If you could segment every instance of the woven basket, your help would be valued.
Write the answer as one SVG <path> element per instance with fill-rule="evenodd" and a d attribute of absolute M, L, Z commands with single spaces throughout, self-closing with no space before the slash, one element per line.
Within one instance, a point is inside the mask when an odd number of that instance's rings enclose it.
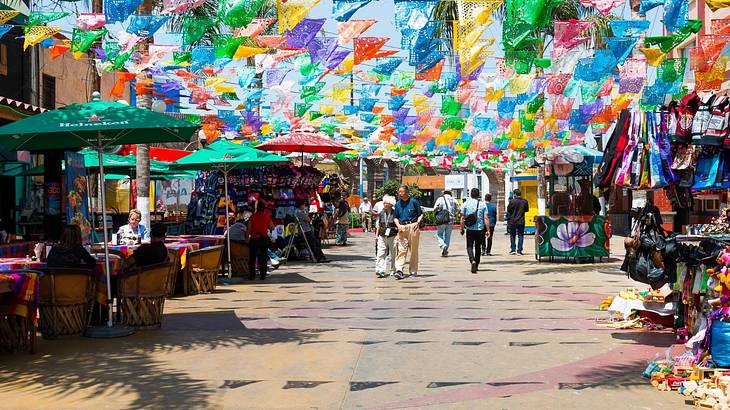
<path fill-rule="evenodd" d="M 232 276 L 237 277 L 248 277 L 249 273 L 249 269 L 250 247 L 245 243 L 231 241 L 231 266 Z"/>
<path fill-rule="evenodd" d="M 188 254 L 186 273 L 187 289 L 187 294 L 211 293 L 215 289 L 217 282 L 217 278 L 221 270 L 221 263 L 224 247 L 222 246 L 216 246 L 190 252 Z"/>
<path fill-rule="evenodd" d="M 167 291 L 166 296 L 171 297 L 175 294 L 177 281 L 180 270 L 180 256 L 176 250 L 168 250 L 168 261 L 173 264 L 167 283 Z"/>
<path fill-rule="evenodd" d="M 44 339 L 53 339 L 65 336 L 74 336 L 81 335 L 87 327 L 89 322 L 89 315 L 90 303 L 82 303 L 78 304 L 57 306 L 40 304 L 39 309 L 40 316 L 39 327 Z"/>
<path fill-rule="evenodd" d="M 81 335 L 89 325 L 90 315 L 93 299 L 95 284 L 92 278 L 92 271 L 88 269 L 68 268 L 48 268 L 43 270 L 44 274 L 40 279 L 39 292 L 39 310 L 40 316 L 39 327 L 44 339 L 53 339 L 61 337 Z"/>
<path fill-rule="evenodd" d="M 0 313 L 0 351 L 6 353 L 15 353 L 23 351 L 28 351 L 31 349 L 30 342 L 30 332 L 27 319 L 23 317 L 15 315 L 9 315 Z M 31 336 L 35 337 L 35 333 Z"/>
<path fill-rule="evenodd" d="M 160 327 L 164 307 L 165 297 L 168 291 L 171 272 L 173 265 L 170 261 L 165 263 L 144 267 L 125 274 L 120 277 L 118 289 L 120 314 L 122 323 L 126 325 L 141 329 L 156 328 Z"/>
<path fill-rule="evenodd" d="M 138 329 L 158 329 L 161 325 L 161 318 L 164 310 L 165 296 L 157 297 L 119 297 L 119 307 L 123 324 L 134 327 Z"/>

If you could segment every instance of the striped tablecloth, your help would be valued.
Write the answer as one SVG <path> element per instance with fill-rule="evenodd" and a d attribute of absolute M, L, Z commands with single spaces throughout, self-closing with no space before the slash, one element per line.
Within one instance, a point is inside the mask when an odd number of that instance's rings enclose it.
<path fill-rule="evenodd" d="M 223 235 L 182 235 L 180 236 L 168 236 L 168 240 L 172 243 L 197 243 L 201 249 L 208 247 L 216 246 L 224 244 L 225 238 Z"/>
<path fill-rule="evenodd" d="M 44 262 L 31 260 L 24 258 L 0 258 L 0 278 L 10 276 L 2 272 L 12 272 L 16 273 L 20 270 L 33 270 L 44 269 L 48 265 Z M 104 268 L 103 255 L 96 255 L 97 259 L 97 263 L 94 269 L 94 276 L 97 283 L 96 290 L 96 299 L 99 303 L 106 304 L 107 300 L 106 277 L 104 273 Z M 115 255 L 110 255 L 110 275 L 113 276 L 121 272 L 122 259 Z"/>
<path fill-rule="evenodd" d="M 13 302 L 10 307 L 10 314 L 18 315 L 24 317 L 35 316 L 35 310 L 38 306 L 39 290 L 39 279 L 37 273 L 27 272 L 8 272 L 4 273 L 0 273 L 0 281 L 2 289 L 8 291 L 13 294 Z"/>
<path fill-rule="evenodd" d="M 0 258 L 15 258 L 24 257 L 32 254 L 35 242 L 29 241 L 24 241 L 22 242 L 17 242 L 5 244 L 0 245 Z"/>
<path fill-rule="evenodd" d="M 176 250 L 180 256 L 180 263 L 183 269 L 186 265 L 186 260 L 188 251 L 198 250 L 201 246 L 197 243 L 187 243 L 173 242 L 171 243 L 164 243 L 168 250 Z M 128 258 L 140 245 L 113 245 L 109 247 L 109 249 L 119 253 Z M 104 245 L 96 245 L 98 247 Z"/>

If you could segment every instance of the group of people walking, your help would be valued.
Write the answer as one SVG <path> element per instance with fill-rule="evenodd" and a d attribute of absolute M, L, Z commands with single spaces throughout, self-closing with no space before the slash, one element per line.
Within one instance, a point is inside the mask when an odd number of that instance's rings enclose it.
<path fill-rule="evenodd" d="M 376 231 L 376 275 L 381 278 L 393 275 L 398 281 L 409 276 L 414 277 L 418 274 L 420 233 L 424 216 L 419 201 L 410 196 L 408 185 L 403 185 L 399 189 L 398 198 L 388 195 L 383 196 L 382 205 L 378 203 L 374 208 Z M 408 270 L 404 269 L 408 264 Z"/>
<path fill-rule="evenodd" d="M 404 185 L 399 188 L 399 199 L 388 195 L 372 207 L 372 211 L 375 216 L 376 236 L 376 273 L 379 278 L 393 275 L 398 279 L 417 275 L 420 233 L 424 216 L 419 202 L 410 196 L 408 187 Z M 492 195 L 488 193 L 482 198 L 479 189 L 473 188 L 470 192 L 470 196 L 460 207 L 448 189 L 435 203 L 434 212 L 437 228 L 437 238 L 442 257 L 448 257 L 453 228 L 456 223 L 460 228 L 460 234 L 466 238 L 467 252 L 472 273 L 477 273 L 482 256 L 491 256 L 494 233 L 497 221 L 497 208 L 492 202 Z M 523 253 L 525 221 L 525 215 L 529 210 L 529 203 L 522 198 L 520 190 L 516 189 L 507 207 L 507 227 L 510 235 L 511 255 Z M 404 272 L 407 259 L 409 276 Z"/>

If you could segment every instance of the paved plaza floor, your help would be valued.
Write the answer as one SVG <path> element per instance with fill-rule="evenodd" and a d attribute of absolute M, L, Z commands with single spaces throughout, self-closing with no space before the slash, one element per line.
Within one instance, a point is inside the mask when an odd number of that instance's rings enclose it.
<path fill-rule="evenodd" d="M 499 229 L 495 239 L 496 256 L 486 257 L 477 274 L 470 274 L 463 238 L 455 231 L 449 258 L 440 257 L 434 232 L 423 232 L 421 242 L 422 265 L 417 278 L 400 281 L 375 278 L 373 266 L 373 237 L 354 233 L 349 246 L 324 250 L 334 261 L 330 264 L 291 263 L 275 272 L 270 280 L 218 287 L 215 293 L 167 300 L 162 330 L 140 331 L 131 337 L 109 340 L 78 338 L 40 342 L 37 355 L 0 356 L 0 408 L 98 408 L 396 409 L 400 408 L 489 409 L 670 409 L 686 407 L 679 394 L 657 392 L 640 375 L 648 360 L 672 344 L 674 335 L 668 332 L 621 331 L 597 327 L 595 320 L 606 316 L 597 307 L 602 298 L 634 283 L 618 270 L 620 254 L 608 263 L 585 265 L 536 263 L 532 236 L 527 236 L 527 256 L 508 256 L 508 237 Z M 620 238 L 613 238 L 614 249 L 621 244 Z"/>

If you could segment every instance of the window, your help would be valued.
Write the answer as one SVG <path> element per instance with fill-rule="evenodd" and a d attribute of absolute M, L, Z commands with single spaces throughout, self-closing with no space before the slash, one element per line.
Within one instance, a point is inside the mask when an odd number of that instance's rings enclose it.
<path fill-rule="evenodd" d="M 56 79 L 55 77 L 43 74 L 42 81 L 42 107 L 48 109 L 54 109 L 56 100 Z"/>
<path fill-rule="evenodd" d="M 7 50 L 7 46 L 4 44 L 0 44 L 0 75 L 7 76 L 8 74 L 8 65 Z"/>

